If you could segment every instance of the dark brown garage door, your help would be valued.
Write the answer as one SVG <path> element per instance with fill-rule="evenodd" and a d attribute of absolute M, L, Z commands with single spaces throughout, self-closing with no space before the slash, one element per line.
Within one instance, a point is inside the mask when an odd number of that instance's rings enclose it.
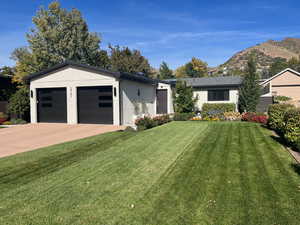
<path fill-rule="evenodd" d="M 66 88 L 39 88 L 41 89 L 37 89 L 37 96 L 38 104 L 37 102 L 38 116 L 38 122 L 47 122 L 62 123 L 66 123 L 67 121 L 67 107 L 66 92 Z"/>
<path fill-rule="evenodd" d="M 157 90 L 157 114 L 167 114 L 168 112 L 168 106 L 167 108 L 168 104 L 167 93 L 167 89 L 160 89 L 162 90 Z"/>
<path fill-rule="evenodd" d="M 96 87 L 79 87 L 77 90 L 77 94 L 78 116 L 78 123 L 99 124 L 113 124 L 113 103 L 112 86 L 98 86 Z"/>

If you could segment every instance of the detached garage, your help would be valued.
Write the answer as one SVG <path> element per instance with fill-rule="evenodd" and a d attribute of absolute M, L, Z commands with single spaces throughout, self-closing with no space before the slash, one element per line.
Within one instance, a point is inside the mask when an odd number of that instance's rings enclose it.
<path fill-rule="evenodd" d="M 166 83 L 160 83 L 156 80 L 151 79 L 144 76 L 124 73 L 114 72 L 72 62 L 65 62 L 41 72 L 28 76 L 27 80 L 30 84 L 30 96 L 31 118 L 32 123 L 44 122 L 49 123 L 64 123 L 75 124 L 79 123 L 98 124 L 133 125 L 134 121 L 137 117 L 145 115 L 154 116 L 161 113 L 173 113 L 172 100 L 167 96 L 172 96 L 170 85 Z"/>

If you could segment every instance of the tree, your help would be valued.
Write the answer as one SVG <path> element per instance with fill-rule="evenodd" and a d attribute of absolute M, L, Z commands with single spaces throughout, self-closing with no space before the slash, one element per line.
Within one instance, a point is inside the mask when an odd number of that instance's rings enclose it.
<path fill-rule="evenodd" d="M 256 111 L 256 107 L 259 102 L 259 100 L 261 93 L 261 89 L 258 81 L 259 77 L 256 71 L 256 64 L 253 58 L 254 57 L 250 57 L 248 61 L 245 75 L 244 80 L 242 86 L 240 90 L 240 96 L 239 100 L 240 104 L 240 110 L 243 112 L 254 112 Z"/>
<path fill-rule="evenodd" d="M 110 51 L 110 56 L 111 70 L 115 71 L 131 73 L 142 73 L 146 76 L 150 76 L 152 71 L 152 69 L 148 61 L 145 57 L 141 55 L 140 51 L 136 50 L 131 50 L 127 47 L 125 47 L 121 48 L 121 47 L 117 45 L 115 46 L 109 45 Z"/>
<path fill-rule="evenodd" d="M 197 98 L 194 98 L 193 95 L 193 91 L 192 87 L 187 86 L 186 82 L 182 81 L 179 80 L 176 85 L 175 104 L 175 111 L 178 113 L 186 113 L 193 112 L 195 108 L 195 103 L 197 100 Z"/>
<path fill-rule="evenodd" d="M 16 85 L 13 82 L 12 84 L 11 77 L 13 76 L 14 72 L 14 68 L 6 66 L 2 66 L 4 67 L 0 68 L 0 77 L 4 77 L 4 79 L 1 79 L 0 86 L 0 101 L 7 101 L 10 97 L 17 89 Z"/>
<path fill-rule="evenodd" d="M 88 27 L 80 12 L 76 9 L 68 11 L 60 7 L 60 5 L 56 0 L 48 6 L 48 9 L 41 8 L 33 18 L 34 28 L 26 35 L 28 43 L 28 47 L 20 48 L 15 50 L 12 55 L 12 58 L 16 60 L 16 72 L 14 80 L 21 82 L 23 77 L 31 73 L 43 70 L 54 65 L 62 62 L 66 60 L 71 60 L 85 64 L 107 68 L 109 64 L 108 59 L 107 52 L 100 49 L 101 38 L 98 34 L 89 32 Z"/>
<path fill-rule="evenodd" d="M 188 76 L 189 77 L 203 77 L 208 76 L 208 68 L 207 63 L 204 62 L 197 58 L 193 57 L 192 60 L 185 65 L 186 73 Z"/>
<path fill-rule="evenodd" d="M 204 62 L 201 60 L 194 57 L 193 57 L 190 62 L 189 62 L 184 65 L 177 68 L 175 72 L 176 77 L 180 78 L 181 77 L 204 77 L 208 76 L 208 66 L 206 62 Z"/>
<path fill-rule="evenodd" d="M 160 66 L 159 71 L 158 78 L 162 80 L 165 79 L 171 79 L 175 77 L 172 70 L 168 67 L 167 63 L 163 61 L 161 65 Z"/>
<path fill-rule="evenodd" d="M 300 59 L 295 57 L 292 57 L 289 61 L 288 59 L 287 66 L 287 67 L 297 71 L 300 72 Z"/>
<path fill-rule="evenodd" d="M 28 120 L 29 116 L 30 105 L 29 94 L 29 88 L 25 86 L 23 86 L 13 94 L 9 100 L 8 109 L 8 111 L 9 113 L 17 116 L 17 118 Z"/>

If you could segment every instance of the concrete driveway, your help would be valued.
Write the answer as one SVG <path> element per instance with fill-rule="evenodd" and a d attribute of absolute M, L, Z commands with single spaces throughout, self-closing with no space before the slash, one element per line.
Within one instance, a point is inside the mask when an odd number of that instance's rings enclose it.
<path fill-rule="evenodd" d="M 30 124 L 14 126 L 14 127 L 0 129 L 0 157 L 3 157 L 44 147 L 65 142 L 92 136 L 99 134 L 123 129 L 123 126 L 103 125 L 96 125 L 84 124 L 76 125 L 44 123 L 37 124 Z"/>

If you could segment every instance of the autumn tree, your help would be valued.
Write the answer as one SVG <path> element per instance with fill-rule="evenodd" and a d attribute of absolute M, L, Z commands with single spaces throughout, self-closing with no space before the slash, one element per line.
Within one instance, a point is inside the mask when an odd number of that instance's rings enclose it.
<path fill-rule="evenodd" d="M 80 12 L 76 8 L 69 11 L 60 7 L 59 2 L 55 1 L 48 6 L 48 9 L 41 7 L 33 18 L 34 28 L 26 35 L 28 44 L 27 47 L 15 49 L 11 57 L 16 60 L 16 71 L 14 81 L 22 81 L 23 77 L 31 73 L 43 70 L 54 65 L 62 62 L 66 60 L 71 60 L 85 64 L 107 68 L 109 64 L 108 57 L 106 51 L 100 49 L 101 38 L 98 34 L 89 32 L 88 27 Z"/>
<path fill-rule="evenodd" d="M 194 78 L 199 77 L 204 77 L 208 76 L 208 67 L 207 63 L 197 58 L 193 57 L 190 62 L 189 62 L 184 65 L 177 68 L 175 72 L 177 78 L 178 77 L 190 77 Z"/>

